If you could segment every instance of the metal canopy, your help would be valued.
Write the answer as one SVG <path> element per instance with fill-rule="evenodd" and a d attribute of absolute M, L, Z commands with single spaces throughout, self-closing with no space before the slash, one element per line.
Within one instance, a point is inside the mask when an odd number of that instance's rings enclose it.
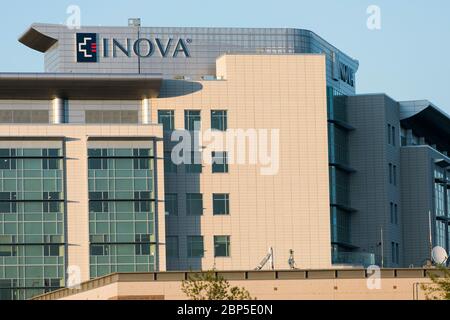
<path fill-rule="evenodd" d="M 159 74 L 79 74 L 55 73 L 43 73 L 29 74 L 17 73 L 15 74 L 7 73 L 5 74 L 0 74 L 0 99 L 30 99 L 43 100 L 52 99 L 56 97 L 80 100 L 88 100 L 107 99 L 114 100 L 118 99 L 129 100 L 157 97 L 161 87 L 163 77 Z"/>

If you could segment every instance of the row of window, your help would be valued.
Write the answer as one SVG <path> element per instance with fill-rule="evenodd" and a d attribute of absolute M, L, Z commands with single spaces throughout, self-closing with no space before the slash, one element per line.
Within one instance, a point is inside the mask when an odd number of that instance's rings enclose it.
<path fill-rule="evenodd" d="M 196 131 L 200 129 L 201 119 L 201 110 L 184 110 L 184 116 L 185 130 L 192 131 Z M 227 111 L 225 110 L 211 110 L 211 129 L 213 130 L 226 131 L 228 126 Z M 175 110 L 158 110 L 158 123 L 163 125 L 164 131 L 171 131 L 175 130 Z"/>
<path fill-rule="evenodd" d="M 397 186 L 398 179 L 397 172 L 397 166 L 391 163 L 389 163 L 389 183 L 392 185 Z"/>
<path fill-rule="evenodd" d="M 198 216 L 203 215 L 204 208 L 203 205 L 203 194 L 197 193 L 187 193 L 186 196 L 186 214 L 192 216 Z M 230 199 L 229 194 L 212 194 L 213 208 L 213 215 L 230 215 Z M 178 195 L 169 193 L 165 195 L 165 201 L 166 215 L 178 216 Z"/>
<path fill-rule="evenodd" d="M 187 250 L 186 254 L 188 258 L 203 258 L 205 253 L 204 246 L 204 236 L 187 236 Z M 213 237 L 214 245 L 214 257 L 230 257 L 230 251 L 231 247 L 229 235 L 220 235 Z M 179 236 L 166 236 L 166 254 L 168 258 L 179 258 Z"/>
<path fill-rule="evenodd" d="M 212 173 L 229 173 L 228 156 L 228 152 L 219 152 L 215 151 L 217 152 L 212 152 Z M 185 169 L 185 173 L 202 173 L 203 169 L 201 152 L 192 152 L 190 157 L 188 163 L 183 164 Z M 178 166 L 172 160 L 172 156 L 171 152 L 165 152 L 165 158 L 164 156 L 165 164 L 165 173 L 178 173 Z"/>
<path fill-rule="evenodd" d="M 36 256 L 53 257 L 57 257 L 61 255 L 61 246 L 59 245 L 54 244 L 50 244 L 48 245 L 43 245 L 41 250 L 43 250 Z M 0 257 L 13 257 L 17 256 L 18 248 L 16 245 L 0 245 Z"/>

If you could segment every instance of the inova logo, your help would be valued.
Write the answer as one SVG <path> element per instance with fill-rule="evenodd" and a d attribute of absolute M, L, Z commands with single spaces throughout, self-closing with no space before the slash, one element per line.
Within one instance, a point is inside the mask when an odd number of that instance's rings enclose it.
<path fill-rule="evenodd" d="M 87 63 L 85 62 L 92 63 L 98 61 L 97 44 L 97 34 L 93 33 L 76 33 L 76 42 L 77 62 L 82 63 Z"/>
<path fill-rule="evenodd" d="M 190 54 L 188 44 L 192 43 L 192 39 L 177 39 L 171 38 L 164 40 L 157 38 L 140 38 L 136 40 L 128 38 L 121 40 L 114 38 L 103 38 L 101 41 L 102 45 L 100 49 L 97 45 L 98 34 L 88 33 L 77 33 L 76 49 L 77 51 L 77 62 L 97 62 L 100 56 L 105 59 L 109 58 L 126 57 L 131 58 L 133 55 L 141 58 L 148 58 L 156 55 L 163 58 L 171 58 L 182 57 L 189 58 Z"/>

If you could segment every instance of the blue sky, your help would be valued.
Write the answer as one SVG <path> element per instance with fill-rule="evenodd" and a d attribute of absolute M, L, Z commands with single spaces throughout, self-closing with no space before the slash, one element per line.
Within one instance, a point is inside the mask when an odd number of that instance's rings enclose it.
<path fill-rule="evenodd" d="M 43 55 L 18 44 L 17 39 L 32 22 L 63 23 L 67 20 L 66 8 L 72 4 L 81 6 L 82 25 L 126 25 L 128 17 L 141 17 L 144 26 L 288 27 L 305 28 L 314 31 L 346 53 L 360 61 L 360 68 L 357 74 L 357 93 L 386 93 L 397 100 L 428 99 L 450 114 L 450 1 L 444 0 L 279 0 L 272 1 L 262 0 L 172 0 L 168 1 L 134 0 L 121 1 L 111 0 L 44 0 L 34 1 L 16 0 L 0 4 L 3 14 L 0 24 L 3 50 L 0 51 L 0 72 L 12 72 L 43 71 Z M 366 12 L 368 5 L 378 5 L 381 9 L 381 30 L 371 31 L 365 26 L 368 16 Z"/>

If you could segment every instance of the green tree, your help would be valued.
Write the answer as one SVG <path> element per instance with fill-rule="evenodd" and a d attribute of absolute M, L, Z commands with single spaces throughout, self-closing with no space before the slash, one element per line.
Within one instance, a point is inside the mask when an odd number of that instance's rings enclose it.
<path fill-rule="evenodd" d="M 421 287 L 425 292 L 425 296 L 427 300 L 450 300 L 450 270 L 444 266 L 438 266 L 436 270 L 440 273 L 429 272 L 429 277 L 432 283 L 426 284 L 422 284 Z"/>
<path fill-rule="evenodd" d="M 249 292 L 244 288 L 234 286 L 232 288 L 227 280 L 215 273 L 215 271 L 207 271 L 209 272 L 195 274 L 189 277 L 189 279 L 182 282 L 182 290 L 190 300 L 253 300 Z"/>

